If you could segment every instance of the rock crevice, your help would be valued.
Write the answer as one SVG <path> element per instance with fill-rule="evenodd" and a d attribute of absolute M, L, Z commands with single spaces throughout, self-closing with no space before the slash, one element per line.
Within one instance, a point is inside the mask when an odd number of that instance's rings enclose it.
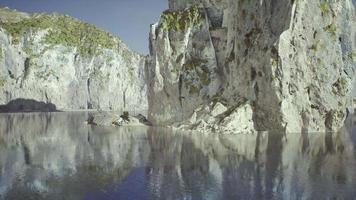
<path fill-rule="evenodd" d="M 246 99 L 250 102 L 253 113 L 253 125 L 255 130 L 269 130 L 293 132 L 307 131 L 312 132 L 335 131 L 342 126 L 347 114 L 347 108 L 350 104 L 353 76 L 355 69 L 355 59 L 351 56 L 355 50 L 353 46 L 354 22 L 354 8 L 351 0 L 333 2 L 321 0 L 311 2 L 306 0 L 290 1 L 278 1 L 190 0 L 170 0 L 168 13 L 183 13 L 197 6 L 204 14 L 203 25 L 188 24 L 184 30 L 162 27 L 163 14 L 159 23 L 153 26 L 156 37 L 151 37 L 151 56 L 154 60 L 150 65 L 152 81 L 157 83 L 149 86 L 149 99 L 161 99 L 160 104 L 150 103 L 150 120 L 155 123 L 168 123 L 179 122 L 191 126 L 189 119 L 195 115 L 195 110 L 202 105 L 208 106 L 210 102 L 217 101 L 223 103 L 228 108 L 232 107 L 241 99 Z M 188 95 L 190 100 L 180 101 L 182 91 L 175 92 L 174 88 L 185 88 L 192 74 L 185 74 L 184 66 L 190 65 L 189 59 L 182 59 L 196 54 L 197 50 L 200 60 L 208 60 L 208 62 L 194 62 L 194 69 L 207 67 L 210 74 L 217 80 L 216 84 L 207 84 L 205 88 L 211 93 L 205 93 L 200 90 L 194 90 L 196 95 Z M 183 41 L 188 44 L 194 44 L 205 40 L 204 48 L 200 49 L 195 45 L 188 46 L 180 45 Z M 174 73 L 178 73 L 181 81 L 176 85 L 170 80 Z M 160 88 L 170 88 L 171 93 L 151 89 L 159 84 Z M 192 86 L 199 89 L 199 81 L 195 81 Z M 190 31 L 200 37 L 189 36 Z M 179 70 L 173 72 L 166 70 L 171 68 Z M 172 52 L 171 46 L 177 47 Z M 199 75 L 197 69 L 193 74 Z M 180 52 L 184 52 L 183 57 Z"/>

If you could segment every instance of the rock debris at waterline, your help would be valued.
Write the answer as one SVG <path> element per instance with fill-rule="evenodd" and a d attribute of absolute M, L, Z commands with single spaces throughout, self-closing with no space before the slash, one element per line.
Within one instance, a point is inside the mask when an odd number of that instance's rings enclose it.
<path fill-rule="evenodd" d="M 208 105 L 222 103 L 228 110 L 241 109 L 238 113 L 245 112 L 246 107 L 237 107 L 242 102 L 249 102 L 252 112 L 246 112 L 245 120 L 253 119 L 247 129 L 260 131 L 267 130 L 277 130 L 281 132 L 313 132 L 336 131 L 343 125 L 348 112 L 347 108 L 350 104 L 353 77 L 355 77 L 355 49 L 352 45 L 355 41 L 355 24 L 354 7 L 351 0 L 328 2 L 323 0 L 309 1 L 305 0 L 291 1 L 267 1 L 201 0 L 197 7 L 195 0 L 169 0 L 170 10 L 163 13 L 159 22 L 151 26 L 150 41 L 150 57 L 148 77 L 149 81 L 149 120 L 157 124 L 168 124 L 177 123 L 203 130 L 207 129 L 204 123 L 214 118 L 197 114 L 197 109 L 205 106 L 204 112 L 215 111 Z M 225 129 L 221 119 L 207 124 L 207 126 Z M 247 123 L 238 119 L 240 129 Z M 196 126 L 196 120 L 201 122 L 202 126 Z"/>

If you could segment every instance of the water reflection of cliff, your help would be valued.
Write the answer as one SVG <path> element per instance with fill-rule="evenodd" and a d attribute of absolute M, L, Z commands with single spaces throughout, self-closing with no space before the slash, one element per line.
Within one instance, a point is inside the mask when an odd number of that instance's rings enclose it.
<path fill-rule="evenodd" d="M 0 115 L 0 193 L 11 199 L 20 199 L 11 197 L 15 195 L 22 195 L 25 200 L 27 195 L 32 195 L 33 191 L 39 195 L 36 199 L 41 197 L 45 199 L 64 199 L 59 195 L 67 195 L 65 199 L 80 199 L 89 191 L 95 192 L 110 185 L 121 181 L 130 171 L 134 166 L 145 165 L 140 161 L 146 161 L 149 154 L 149 145 L 145 142 L 146 134 L 146 128 L 136 128 L 134 133 L 127 129 L 96 128 L 88 126 L 83 123 L 86 117 L 84 113 L 71 114 L 61 113 L 49 114 L 51 113 Z"/>
<path fill-rule="evenodd" d="M 327 198 L 352 199 L 356 194 L 353 188 L 356 188 L 355 135 L 345 129 L 337 134 L 289 134 L 285 135 L 261 133 L 252 135 L 190 135 L 177 133 L 161 128 L 124 128 L 120 129 L 102 128 L 94 128 L 83 124 L 86 114 L 74 113 L 38 114 L 27 114 L 0 115 L 0 196 L 9 199 L 17 195 L 39 199 L 89 199 L 99 196 L 103 199 L 111 199 L 108 197 L 121 197 L 118 199 L 135 199 L 139 193 L 141 199 L 285 199 L 323 199 Z M 121 192 L 120 188 L 129 188 L 130 194 Z"/>

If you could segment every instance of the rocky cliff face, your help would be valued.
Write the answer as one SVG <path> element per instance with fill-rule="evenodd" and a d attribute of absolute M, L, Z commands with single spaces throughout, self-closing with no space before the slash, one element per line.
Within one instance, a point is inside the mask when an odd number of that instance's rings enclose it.
<path fill-rule="evenodd" d="M 343 123 L 347 115 L 347 107 L 351 102 L 352 81 L 356 67 L 354 43 L 354 8 L 351 0 L 339 1 L 327 1 L 323 0 L 311 1 L 304 0 L 288 1 L 186 0 L 169 0 L 170 9 L 161 15 L 160 22 L 151 26 L 151 60 L 149 68 L 149 91 L 150 119 L 156 123 L 170 123 L 176 121 L 192 124 L 190 117 L 199 116 L 198 105 L 206 105 L 206 112 L 213 112 L 217 102 L 226 106 L 218 117 L 223 119 L 234 113 L 240 113 L 239 109 L 247 110 L 246 105 L 253 111 L 249 125 L 258 130 L 284 130 L 290 132 L 313 131 L 329 131 L 338 129 Z M 194 119 L 193 128 L 197 127 Z M 160 105 L 156 105 L 159 99 Z"/>
<path fill-rule="evenodd" d="M 149 120 L 155 124 L 179 126 L 183 128 L 203 131 L 234 132 L 269 130 L 296 132 L 334 131 L 342 127 L 352 101 L 352 82 L 355 75 L 355 65 L 356 52 L 353 46 L 355 37 L 354 24 L 355 20 L 354 8 L 351 0 L 337 1 L 318 0 L 311 2 L 306 0 L 284 1 L 186 0 L 169 0 L 169 9 L 162 14 L 159 22 L 151 26 L 150 39 L 150 55 L 148 59 L 132 51 L 116 37 L 93 26 L 59 14 L 38 14 L 30 15 L 5 9 L 0 9 L 0 104 L 6 104 L 15 99 L 31 99 L 56 105 L 58 109 L 80 109 L 97 108 L 105 110 L 148 110 Z"/>
<path fill-rule="evenodd" d="M 165 124 L 180 121 L 187 118 L 193 109 L 199 105 L 208 101 L 210 97 L 217 93 L 220 83 L 219 71 L 214 49 L 209 30 L 209 22 L 205 10 L 197 6 L 193 6 L 187 9 L 178 11 L 167 11 L 162 14 L 160 23 L 152 25 L 151 29 L 150 40 L 151 60 L 148 75 L 150 94 L 149 92 L 150 112 L 151 120 L 155 123 Z"/>
<path fill-rule="evenodd" d="M 70 17 L 57 14 L 36 14 L 30 15 L 13 11 L 5 8 L 0 8 L 0 104 L 6 104 L 12 100 L 20 98 L 29 99 L 55 104 L 59 110 L 64 109 L 88 109 L 121 110 L 126 109 L 147 110 L 147 97 L 144 66 L 146 58 L 132 51 L 118 38 L 107 32 L 101 30 L 92 25 L 87 24 Z"/>

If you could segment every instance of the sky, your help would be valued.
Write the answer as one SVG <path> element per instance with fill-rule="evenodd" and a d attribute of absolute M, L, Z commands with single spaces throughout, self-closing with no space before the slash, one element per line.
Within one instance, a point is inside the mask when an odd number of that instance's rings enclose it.
<path fill-rule="evenodd" d="M 113 33 L 118 36 L 132 49 L 140 53 L 148 54 L 148 43 L 150 24 L 154 23 L 158 20 L 161 13 L 168 8 L 168 0 L 0 0 L 0 7 L 8 7 L 20 11 L 32 13 L 35 12 L 57 12 L 69 15 L 89 23 L 94 24 L 99 27 Z"/>

